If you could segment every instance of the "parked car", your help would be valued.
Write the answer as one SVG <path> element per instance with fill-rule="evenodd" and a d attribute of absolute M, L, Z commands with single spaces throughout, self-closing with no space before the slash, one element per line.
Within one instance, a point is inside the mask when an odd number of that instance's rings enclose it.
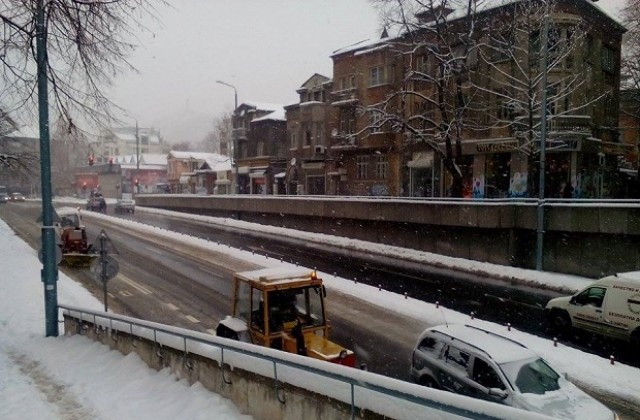
<path fill-rule="evenodd" d="M 469 325 L 442 325 L 426 329 L 420 336 L 414 348 L 410 372 L 413 379 L 420 384 L 543 414 L 557 419 L 617 419 L 617 415 L 605 406 L 582 391 L 557 372 L 542 358 L 522 344 L 510 338 Z"/>
<path fill-rule="evenodd" d="M 544 308 L 551 327 L 557 333 L 565 332 L 573 327 L 579 329 L 592 332 L 606 337 L 618 339 L 629 342 L 640 352 L 640 271 L 635 272 L 619 273 L 602 278 L 572 296 L 552 298 Z"/>
<path fill-rule="evenodd" d="M 9 200 L 10 199 L 8 194 L 4 193 L 0 193 L 0 204 L 5 203 L 7 203 Z"/>
<path fill-rule="evenodd" d="M 91 193 L 91 194 L 87 202 L 86 209 L 92 211 L 96 211 L 106 213 L 107 209 L 106 202 L 101 192 L 95 191 Z"/>
<path fill-rule="evenodd" d="M 25 201 L 25 199 L 24 195 L 18 192 L 13 192 L 15 193 L 11 193 L 9 197 L 9 200 L 13 202 L 19 202 Z"/>

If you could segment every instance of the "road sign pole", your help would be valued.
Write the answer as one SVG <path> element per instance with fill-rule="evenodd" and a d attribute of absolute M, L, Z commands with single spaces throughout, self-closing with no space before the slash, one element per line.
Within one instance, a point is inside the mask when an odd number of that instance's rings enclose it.
<path fill-rule="evenodd" d="M 107 312 L 108 310 L 108 306 L 107 283 L 107 250 L 106 243 L 107 237 L 103 230 L 100 235 L 100 253 L 101 275 L 101 280 L 103 285 L 104 307 L 104 311 Z"/>

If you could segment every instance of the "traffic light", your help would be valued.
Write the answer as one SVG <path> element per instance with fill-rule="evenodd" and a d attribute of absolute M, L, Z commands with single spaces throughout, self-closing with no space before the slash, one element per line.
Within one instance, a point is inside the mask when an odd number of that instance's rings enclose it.
<path fill-rule="evenodd" d="M 94 163 L 94 154 L 92 153 L 90 154 L 89 154 L 88 158 L 88 162 L 89 166 L 92 166 Z"/>

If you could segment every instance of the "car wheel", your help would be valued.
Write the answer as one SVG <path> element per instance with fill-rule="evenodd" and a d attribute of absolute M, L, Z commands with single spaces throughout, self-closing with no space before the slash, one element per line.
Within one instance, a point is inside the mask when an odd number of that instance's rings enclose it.
<path fill-rule="evenodd" d="M 571 320 L 568 314 L 564 311 L 555 310 L 551 312 L 549 316 L 549 322 L 552 332 L 559 334 L 565 333 L 569 331 L 571 327 Z"/>
<path fill-rule="evenodd" d="M 424 376 L 420 378 L 419 384 L 426 387 L 437 389 L 439 389 L 439 387 L 435 380 L 429 376 Z"/>
<path fill-rule="evenodd" d="M 630 341 L 630 346 L 632 350 L 633 351 L 637 354 L 640 354 L 640 328 L 638 328 L 631 334 Z"/>

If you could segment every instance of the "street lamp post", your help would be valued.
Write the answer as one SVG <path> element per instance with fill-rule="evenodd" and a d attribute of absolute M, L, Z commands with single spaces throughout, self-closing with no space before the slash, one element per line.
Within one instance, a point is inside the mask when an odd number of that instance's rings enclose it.
<path fill-rule="evenodd" d="M 544 27 L 542 37 L 543 58 L 542 63 L 543 72 L 542 77 L 542 91 L 540 111 L 541 115 L 541 121 L 539 159 L 539 190 L 537 208 L 537 232 L 536 255 L 536 270 L 542 271 L 544 267 L 544 231 L 545 225 L 544 221 L 545 215 L 544 207 L 545 203 L 545 171 L 546 149 L 547 125 L 547 86 L 548 82 L 547 78 L 548 68 L 548 37 L 550 13 L 550 8 L 548 0 L 545 6 Z"/>
<path fill-rule="evenodd" d="M 234 178 L 233 185 L 234 193 L 237 194 L 239 193 L 238 175 L 237 150 L 237 140 L 236 136 L 233 132 L 232 135 L 233 151 L 232 155 L 233 159 L 232 163 L 234 168 Z M 235 86 L 217 79 L 216 83 L 232 88 L 234 91 L 234 117 L 236 113 L 238 106 L 238 97 L 237 90 Z M 233 118 L 232 123 L 234 130 L 235 128 L 235 122 L 236 118 Z"/>

